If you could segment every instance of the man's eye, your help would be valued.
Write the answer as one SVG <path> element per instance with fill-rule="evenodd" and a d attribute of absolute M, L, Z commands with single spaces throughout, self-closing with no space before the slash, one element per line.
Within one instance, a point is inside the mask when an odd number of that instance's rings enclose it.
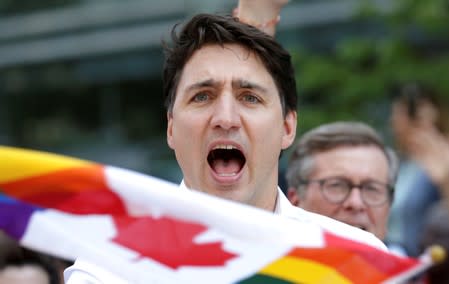
<path fill-rule="evenodd" d="M 256 96 L 252 94 L 248 93 L 244 93 L 242 97 L 243 101 L 253 104 L 259 103 L 260 101 L 260 99 Z"/>
<path fill-rule="evenodd" d="M 331 182 L 333 183 L 329 183 L 328 186 L 332 188 L 339 188 L 346 187 L 346 183 L 342 182 Z"/>
<path fill-rule="evenodd" d="M 374 192 L 372 193 L 376 192 L 380 192 L 387 191 L 383 189 L 383 186 L 375 184 L 366 184 L 364 185 L 363 186 L 366 191 Z"/>
<path fill-rule="evenodd" d="M 208 100 L 209 98 L 209 94 L 205 92 L 199 92 L 201 93 L 197 93 L 193 98 L 193 101 L 198 102 L 204 102 Z"/>
<path fill-rule="evenodd" d="M 329 180 L 326 180 L 325 185 L 325 187 L 333 189 L 343 189 L 348 187 L 348 183 L 346 181 L 338 179 L 333 179 Z"/>

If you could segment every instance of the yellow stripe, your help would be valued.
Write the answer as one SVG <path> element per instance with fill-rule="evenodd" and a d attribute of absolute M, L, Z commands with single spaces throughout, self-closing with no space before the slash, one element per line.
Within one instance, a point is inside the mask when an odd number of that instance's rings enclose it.
<path fill-rule="evenodd" d="M 316 262 L 305 259 L 300 259 L 293 257 L 289 257 L 287 256 L 272 263 L 261 270 L 260 273 L 296 283 L 317 283 L 348 284 L 353 283 L 332 267 L 327 266 Z"/>
<path fill-rule="evenodd" d="M 9 147 L 0 146 L 0 183 L 3 183 L 13 181 L 20 179 L 46 174 L 55 171 L 88 165 L 91 164 L 90 162 L 58 155 L 41 152 Z"/>

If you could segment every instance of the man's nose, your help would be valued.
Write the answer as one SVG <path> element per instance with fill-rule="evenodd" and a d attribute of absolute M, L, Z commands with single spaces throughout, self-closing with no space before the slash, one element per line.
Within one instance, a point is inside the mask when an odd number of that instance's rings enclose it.
<path fill-rule="evenodd" d="M 363 200 L 361 188 L 354 186 L 351 191 L 350 194 L 344 202 L 343 204 L 345 208 L 352 210 L 360 211 L 365 209 L 366 205 L 364 201 Z"/>
<path fill-rule="evenodd" d="M 219 97 L 216 102 L 214 111 L 213 116 L 211 121 L 213 128 L 221 128 L 227 130 L 240 127 L 241 123 L 240 118 L 239 107 L 237 99 L 231 94 L 227 94 Z"/>

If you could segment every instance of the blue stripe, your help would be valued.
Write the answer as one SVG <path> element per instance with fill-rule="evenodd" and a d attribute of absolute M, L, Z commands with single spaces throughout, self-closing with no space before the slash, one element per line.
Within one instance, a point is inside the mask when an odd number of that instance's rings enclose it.
<path fill-rule="evenodd" d="M 21 239 L 25 231 L 29 221 L 33 213 L 38 210 L 42 210 L 41 208 L 28 204 L 5 195 L 0 192 L 0 230 L 4 231 L 8 235 L 13 238 L 17 240 Z"/>

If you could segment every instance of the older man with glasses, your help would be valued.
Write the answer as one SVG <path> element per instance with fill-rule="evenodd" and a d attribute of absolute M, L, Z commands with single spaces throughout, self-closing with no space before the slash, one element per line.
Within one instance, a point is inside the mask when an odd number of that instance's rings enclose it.
<path fill-rule="evenodd" d="M 288 197 L 292 203 L 304 209 L 324 215 L 349 224 L 370 232 L 382 240 L 385 238 L 389 212 L 393 200 L 394 186 L 398 170 L 398 160 L 393 150 L 386 146 L 378 133 L 368 125 L 358 122 L 336 122 L 322 125 L 305 133 L 297 143 L 294 149 L 288 165 L 286 176 L 288 184 Z"/>

